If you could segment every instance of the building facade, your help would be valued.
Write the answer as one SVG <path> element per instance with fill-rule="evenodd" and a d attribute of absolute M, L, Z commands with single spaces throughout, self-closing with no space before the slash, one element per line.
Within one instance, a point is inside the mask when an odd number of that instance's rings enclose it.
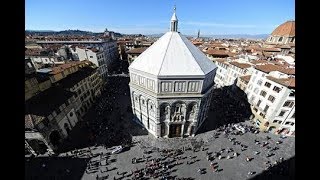
<path fill-rule="evenodd" d="M 276 76 L 269 70 L 265 71 L 267 65 L 257 67 L 251 77 L 246 90 L 247 96 L 252 109 L 252 113 L 254 114 L 254 122 L 261 130 L 285 134 L 288 135 L 294 135 L 295 127 L 295 122 L 294 118 L 295 110 L 294 106 L 295 102 L 294 98 L 295 90 L 295 78 L 282 73 L 282 77 Z"/>
<path fill-rule="evenodd" d="M 105 59 L 104 52 L 94 48 L 90 49 L 86 48 L 82 48 L 76 47 L 76 52 L 80 61 L 88 60 L 93 63 L 98 67 L 98 72 L 103 79 L 105 79 L 107 76 L 108 68 L 107 64 L 107 60 Z"/>
<path fill-rule="evenodd" d="M 214 63 L 210 60 L 195 46 L 186 38 L 177 31 L 178 25 L 178 20 L 174 11 L 171 21 L 171 31 L 164 35 L 157 41 L 133 61 L 129 68 L 130 76 L 130 89 L 132 105 L 132 110 L 135 117 L 134 120 L 146 128 L 152 134 L 157 137 L 179 137 L 194 136 L 201 125 L 205 121 L 211 100 L 216 70 Z"/>

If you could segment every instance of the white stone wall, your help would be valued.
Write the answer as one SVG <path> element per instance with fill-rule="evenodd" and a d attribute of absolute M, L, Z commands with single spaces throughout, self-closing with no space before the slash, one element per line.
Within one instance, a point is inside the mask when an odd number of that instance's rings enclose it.
<path fill-rule="evenodd" d="M 282 85 L 272 81 L 266 78 L 267 74 L 261 71 L 255 70 L 248 84 L 248 87 L 246 91 L 249 101 L 252 106 L 258 110 L 257 114 L 263 111 L 267 104 L 269 107 L 266 113 L 262 113 L 266 115 L 264 119 L 269 122 L 269 127 L 273 126 L 277 128 L 280 126 L 274 123 L 273 124 L 274 120 L 281 121 L 281 126 L 288 128 L 294 131 L 294 126 L 282 126 L 285 124 L 286 120 L 294 123 L 294 118 L 291 118 L 295 112 L 294 107 L 290 108 L 283 107 L 284 103 L 289 100 L 294 101 L 294 97 L 290 96 L 291 90 L 286 87 Z M 279 116 L 279 113 L 283 110 L 287 111 L 283 116 Z M 271 94 L 275 98 L 272 103 L 269 98 Z M 279 92 L 274 91 L 275 86 L 281 89 Z M 266 93 L 265 97 L 261 96 L 261 91 L 265 91 Z M 266 82 L 271 84 L 269 88 L 265 86 Z M 262 83 L 259 86 L 259 80 Z M 262 102 L 258 105 L 258 101 Z"/>

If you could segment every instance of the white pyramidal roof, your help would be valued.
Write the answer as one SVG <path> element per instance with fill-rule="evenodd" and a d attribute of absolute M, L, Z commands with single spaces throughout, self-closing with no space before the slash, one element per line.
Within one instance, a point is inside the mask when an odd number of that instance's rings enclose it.
<path fill-rule="evenodd" d="M 172 31 L 165 34 L 157 41 L 133 61 L 129 68 L 129 69 L 136 70 L 148 73 L 153 75 L 160 76 L 192 76 L 205 75 L 207 74 L 216 68 L 216 65 L 210 60 L 206 57 L 206 55 L 202 52 L 195 46 L 185 37 L 180 34 L 180 33 Z"/>

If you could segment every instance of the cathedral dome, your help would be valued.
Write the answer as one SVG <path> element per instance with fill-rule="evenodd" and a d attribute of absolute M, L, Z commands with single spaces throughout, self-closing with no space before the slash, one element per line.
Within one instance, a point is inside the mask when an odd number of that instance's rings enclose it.
<path fill-rule="evenodd" d="M 288 36 L 290 37 L 295 36 L 295 21 L 291 20 L 293 21 L 288 21 L 280 25 L 273 31 L 271 35 L 274 36 Z"/>

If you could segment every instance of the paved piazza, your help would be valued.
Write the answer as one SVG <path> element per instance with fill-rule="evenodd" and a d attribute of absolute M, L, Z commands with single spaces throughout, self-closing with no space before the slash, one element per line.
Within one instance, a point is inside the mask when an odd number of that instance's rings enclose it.
<path fill-rule="evenodd" d="M 183 164 L 177 165 L 170 169 L 175 172 L 170 173 L 170 176 L 175 176 L 178 178 L 184 177 L 185 178 L 190 177 L 196 179 L 210 180 L 213 179 L 249 179 L 255 175 L 248 175 L 249 170 L 258 174 L 265 170 L 266 165 L 265 162 L 269 161 L 273 163 L 282 157 L 286 160 L 294 156 L 295 142 L 294 138 L 290 137 L 281 140 L 283 143 L 277 145 L 276 143 L 279 139 L 279 135 L 274 135 L 263 133 L 256 134 L 250 133 L 246 133 L 243 135 L 231 135 L 227 138 L 222 134 L 216 139 L 212 136 L 216 131 L 214 130 L 209 132 L 198 135 L 194 138 L 178 139 L 155 139 L 152 135 L 134 137 L 132 141 L 137 142 L 135 146 L 131 147 L 129 151 L 122 152 L 122 153 L 110 156 L 111 159 L 116 159 L 116 162 L 109 164 L 107 169 L 118 168 L 115 170 L 103 173 L 98 172 L 91 174 L 84 174 L 82 179 L 95 179 L 97 174 L 100 176 L 104 176 L 109 174 L 109 179 L 122 177 L 121 175 L 117 175 L 117 170 L 120 174 L 123 172 L 131 173 L 131 170 L 141 169 L 146 166 L 145 162 L 134 164 L 131 163 L 132 158 L 141 158 L 150 156 L 149 159 L 161 157 L 160 153 L 155 150 L 150 155 L 142 153 L 146 150 L 151 150 L 157 148 L 161 150 L 166 149 L 181 149 L 184 147 L 193 147 L 199 149 L 196 153 L 191 150 L 184 151 L 181 157 L 186 157 L 186 159 L 176 160 Z M 218 152 L 222 149 L 226 149 L 227 148 L 233 148 L 234 152 L 224 152 L 220 154 L 225 157 L 221 159 L 214 158 L 213 162 L 218 163 L 219 172 L 213 172 L 210 163 L 207 159 L 206 152 Z M 241 145 L 233 145 L 228 138 L 234 138 L 242 144 L 248 146 L 247 150 L 241 151 Z M 255 140 L 266 141 L 266 136 L 270 136 L 269 145 L 263 147 L 255 144 Z M 268 151 L 266 147 L 279 147 L 279 149 L 275 150 L 274 155 L 270 157 L 266 157 Z M 206 168 L 206 174 L 201 174 L 196 171 L 200 168 Z M 240 155 L 230 159 L 225 158 L 229 155 L 232 156 L 235 151 Z M 99 147 L 94 153 L 103 152 L 107 152 L 109 151 Z M 251 161 L 247 162 L 246 157 L 254 158 Z M 192 160 L 196 161 L 188 166 L 187 161 L 191 162 Z M 261 154 L 255 155 L 254 151 L 259 151 Z M 124 178 L 125 179 L 132 179 L 132 176 Z M 201 151 L 203 146 L 206 151 Z M 194 159 L 190 160 L 190 156 L 194 157 Z M 173 158 L 168 158 L 168 160 L 173 160 Z"/>
<path fill-rule="evenodd" d="M 154 162 L 160 157 L 156 171 L 157 177 L 150 177 L 150 173 L 141 173 L 141 178 L 136 179 L 173 179 L 186 178 L 200 180 L 209 180 L 224 179 L 228 180 L 257 179 L 282 179 L 280 180 L 292 179 L 294 172 L 295 137 L 289 137 L 282 139 L 277 135 L 261 132 L 257 134 L 249 132 L 242 135 L 231 135 L 238 130 L 232 130 L 227 137 L 222 129 L 219 133 L 217 128 L 207 128 L 206 132 L 199 134 L 194 137 L 184 138 L 174 138 L 170 139 L 156 138 L 146 132 L 142 127 L 131 120 L 132 116 L 127 107 L 130 103 L 130 98 L 128 93 L 128 79 L 119 77 L 109 84 L 114 86 L 109 89 L 115 89 L 111 96 L 104 96 L 99 103 L 101 106 L 91 113 L 89 113 L 86 121 L 91 122 L 97 126 L 92 126 L 97 132 L 92 133 L 97 134 L 96 139 L 90 140 L 86 134 L 88 127 L 80 125 L 72 132 L 71 142 L 76 145 L 74 147 L 66 143 L 72 150 L 76 149 L 83 152 L 78 154 L 69 152 L 59 154 L 58 157 L 38 157 L 31 160 L 27 158 L 25 163 L 26 171 L 25 179 L 56 179 L 77 180 L 81 179 L 85 180 L 96 179 L 135 179 L 132 172 L 139 170 L 143 171 L 147 165 L 151 170 L 152 158 Z M 118 154 L 110 154 L 113 145 L 131 144 L 131 147 Z M 248 121 L 240 123 L 246 126 L 254 126 Z M 182 154 L 178 155 L 173 152 L 162 152 L 172 150 L 177 153 L 179 148 Z M 133 158 L 139 159 L 142 162 L 132 163 Z M 273 166 L 266 170 L 267 164 L 268 160 Z M 263 142 L 268 142 L 269 144 L 262 147 Z M 266 157 L 268 153 L 274 153 L 270 157 Z M 96 142 L 105 142 L 109 144 L 100 144 Z M 108 122 L 100 124 L 99 119 L 104 120 L 101 122 Z M 204 123 L 203 126 L 209 127 L 209 124 Z M 153 151 L 149 154 L 143 153 L 147 151 Z M 119 119 L 119 115 L 123 116 L 123 120 Z M 279 144 L 275 143 L 280 140 L 283 142 Z M 214 154 L 220 152 L 221 158 L 219 160 L 219 154 Z M 290 161 L 291 164 L 282 165 Z M 199 167 L 203 173 L 198 172 Z M 279 149 L 272 150 L 275 146 Z M 114 108 L 107 110 L 109 106 Z M 207 152 L 209 155 L 210 161 L 208 160 Z M 234 157 L 235 152 L 239 155 Z M 254 173 L 251 175 L 247 174 L 250 172 Z M 259 144 L 255 142 L 255 140 L 259 141 Z M 213 167 L 218 171 L 213 171 Z M 123 139 L 129 139 L 124 142 Z M 279 161 L 282 156 L 282 162 Z M 95 147 L 92 145 L 99 144 Z M 278 164 L 274 164 L 277 160 Z M 91 147 L 89 151 L 88 146 Z"/>

